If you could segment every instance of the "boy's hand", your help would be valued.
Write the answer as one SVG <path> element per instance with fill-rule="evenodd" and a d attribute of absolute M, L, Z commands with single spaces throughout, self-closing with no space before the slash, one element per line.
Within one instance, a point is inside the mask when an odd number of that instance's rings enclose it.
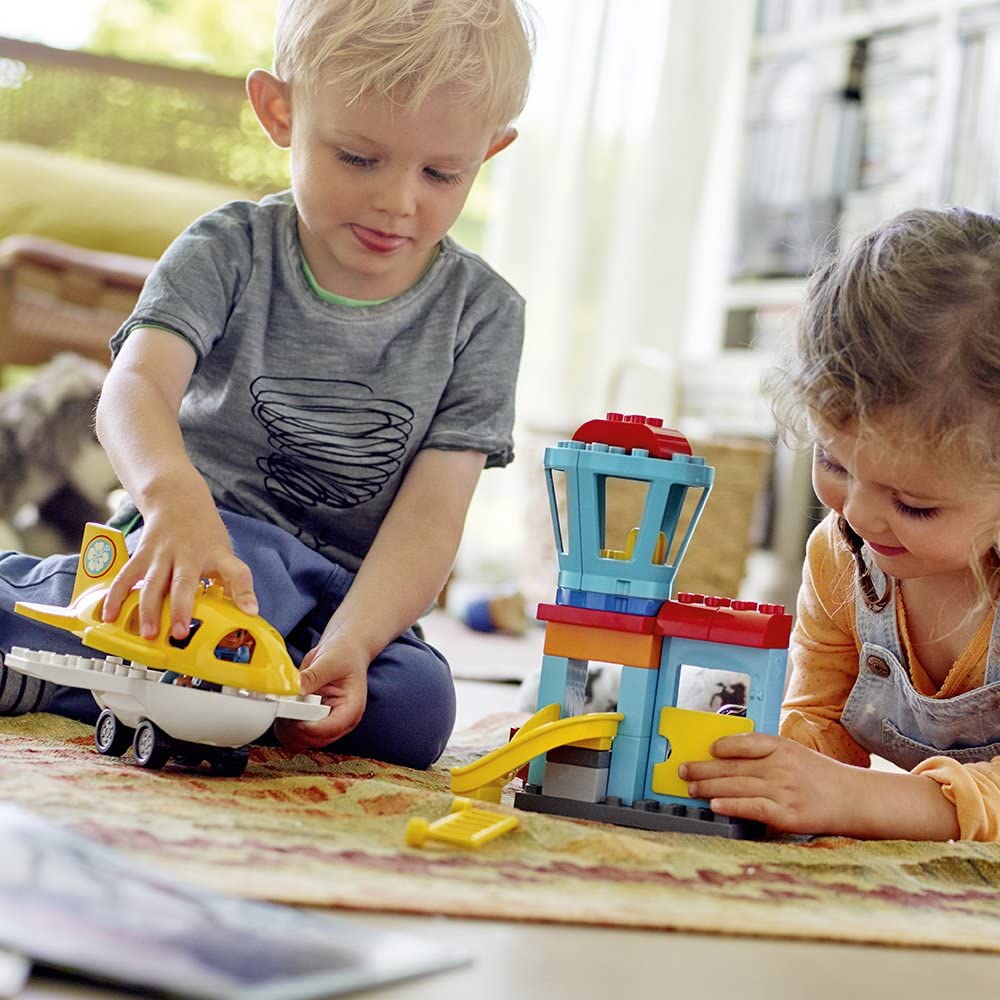
<path fill-rule="evenodd" d="M 751 733 L 724 737 L 710 747 L 714 760 L 684 763 L 679 769 L 679 777 L 689 782 L 689 793 L 694 797 L 710 800 L 711 810 L 722 815 L 759 821 L 782 831 L 804 834 L 836 833 L 851 809 L 853 795 L 848 787 L 853 769 L 789 739 L 771 735 Z"/>
<path fill-rule="evenodd" d="M 276 721 L 275 732 L 280 742 L 289 749 L 295 751 L 323 748 L 352 731 L 360 722 L 367 703 L 367 672 L 370 662 L 370 657 L 366 648 L 341 632 L 325 638 L 303 658 L 300 674 L 301 685 L 303 694 L 317 693 L 331 710 L 327 717 L 316 722 Z"/>
<path fill-rule="evenodd" d="M 259 613 L 250 570 L 234 553 L 228 533 L 214 506 L 188 498 L 172 500 L 169 508 L 160 508 L 146 515 L 139 544 L 110 587 L 104 604 L 103 619 L 108 622 L 118 617 L 124 597 L 142 580 L 139 603 L 140 631 L 144 638 L 156 638 L 164 597 L 169 595 L 171 614 L 170 635 L 179 640 L 187 636 L 193 611 L 194 595 L 202 579 L 211 576 L 219 579 L 240 609 L 251 614 Z"/>

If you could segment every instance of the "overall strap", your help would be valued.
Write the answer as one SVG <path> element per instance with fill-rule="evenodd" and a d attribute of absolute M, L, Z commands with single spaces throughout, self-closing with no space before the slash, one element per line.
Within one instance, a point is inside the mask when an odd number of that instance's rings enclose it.
<path fill-rule="evenodd" d="M 994 615 L 988 649 L 984 685 L 1000 682 L 1000 602 Z"/>
<path fill-rule="evenodd" d="M 861 643 L 868 642 L 882 646 L 894 654 L 900 662 L 905 662 L 897 627 L 896 602 L 898 591 L 892 578 L 888 578 L 872 561 L 869 565 L 871 579 L 879 593 L 886 593 L 886 587 L 890 588 L 891 597 L 883 609 L 875 610 L 865 601 L 860 584 L 855 578 L 856 623 Z M 1000 683 L 1000 602 L 994 615 L 989 643 L 984 681 L 984 685 Z"/>
<path fill-rule="evenodd" d="M 897 592 L 894 581 L 883 573 L 871 559 L 868 564 L 870 578 L 879 594 L 888 595 L 888 600 L 882 607 L 872 607 L 866 598 L 856 574 L 854 587 L 855 593 L 856 625 L 861 643 L 872 643 L 883 647 L 891 652 L 901 662 L 903 661 L 902 650 L 897 628 L 896 604 Z"/>

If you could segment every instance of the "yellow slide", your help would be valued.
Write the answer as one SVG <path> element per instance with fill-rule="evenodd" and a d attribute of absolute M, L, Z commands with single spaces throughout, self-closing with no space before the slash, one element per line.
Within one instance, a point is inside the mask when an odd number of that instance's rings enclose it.
<path fill-rule="evenodd" d="M 498 802 L 502 788 L 519 768 L 530 760 L 559 746 L 583 744 L 595 749 L 608 749 L 624 716 L 620 713 L 595 713 L 559 718 L 560 705 L 552 704 L 541 709 L 525 723 L 508 743 L 470 764 L 452 769 L 451 789 L 453 793 L 487 801 Z"/>

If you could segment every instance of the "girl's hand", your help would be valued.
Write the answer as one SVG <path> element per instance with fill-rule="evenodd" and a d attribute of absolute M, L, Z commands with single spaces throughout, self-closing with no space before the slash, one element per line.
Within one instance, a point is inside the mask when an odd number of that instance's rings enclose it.
<path fill-rule="evenodd" d="M 852 789 L 854 774 L 858 771 L 791 740 L 777 736 L 750 733 L 725 737 L 716 741 L 710 749 L 714 760 L 684 763 L 679 769 L 679 777 L 689 782 L 690 796 L 709 800 L 711 809 L 718 814 L 758 821 L 782 831 L 804 834 L 838 833 L 854 807 L 862 804 L 855 799 L 862 789 Z"/>
<path fill-rule="evenodd" d="M 235 556 L 228 533 L 213 503 L 185 495 L 146 513 L 138 546 L 109 589 L 103 609 L 103 620 L 112 621 L 117 618 L 123 601 L 136 584 L 142 581 L 139 603 L 140 634 L 147 639 L 155 638 L 159 630 L 163 599 L 170 595 L 170 635 L 179 640 L 188 635 L 193 610 L 194 596 L 202 578 L 218 578 L 240 609 L 251 614 L 259 613 L 250 569 Z"/>
<path fill-rule="evenodd" d="M 367 703 L 367 671 L 371 660 L 367 648 L 351 639 L 342 631 L 320 640 L 319 644 L 303 658 L 300 674 L 302 694 L 316 693 L 320 695 L 323 703 L 330 706 L 331 712 L 326 718 L 313 722 L 277 720 L 275 724 L 275 734 L 283 745 L 293 751 L 323 748 L 352 731 L 361 720 Z"/>

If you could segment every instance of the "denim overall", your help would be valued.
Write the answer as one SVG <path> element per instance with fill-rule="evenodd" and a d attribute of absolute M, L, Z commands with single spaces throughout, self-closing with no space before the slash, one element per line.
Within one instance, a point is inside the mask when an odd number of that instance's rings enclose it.
<path fill-rule="evenodd" d="M 946 756 L 963 763 L 986 761 L 1000 755 L 1000 612 L 995 615 L 992 627 L 984 686 L 951 698 L 935 699 L 916 692 L 905 664 L 897 628 L 896 605 L 898 591 L 893 580 L 888 582 L 893 596 L 882 611 L 873 611 L 867 604 L 856 583 L 856 624 L 862 645 L 858 676 L 842 713 L 841 722 L 849 734 L 865 749 L 908 770 L 931 756 Z M 883 593 L 888 581 L 876 565 L 871 564 L 871 577 L 879 593 Z"/>

